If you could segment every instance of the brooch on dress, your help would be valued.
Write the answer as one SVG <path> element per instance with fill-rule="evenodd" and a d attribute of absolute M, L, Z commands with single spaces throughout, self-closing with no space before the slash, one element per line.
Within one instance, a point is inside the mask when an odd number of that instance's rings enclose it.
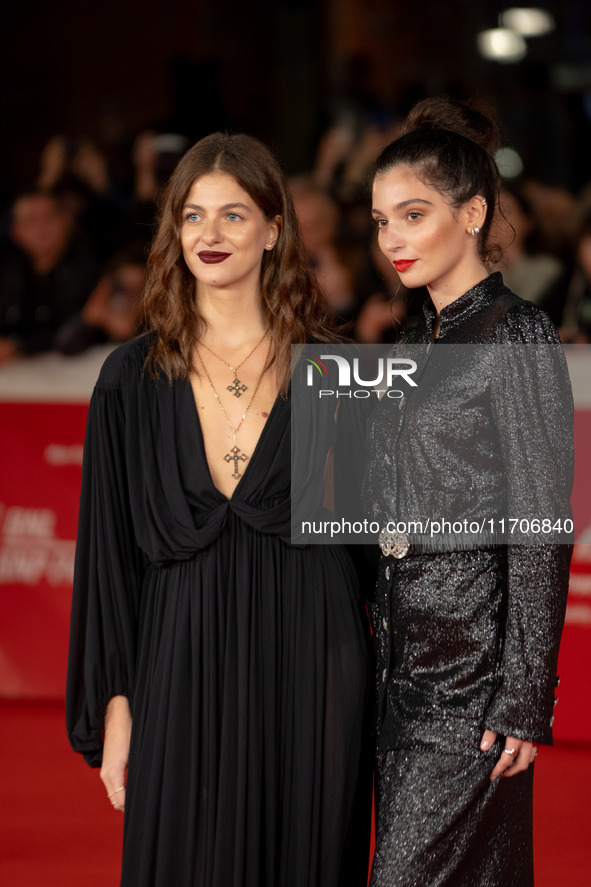
<path fill-rule="evenodd" d="M 392 532 L 384 530 L 378 535 L 378 542 L 383 555 L 386 556 L 391 556 L 398 559 L 404 558 L 407 554 L 410 548 L 410 544 L 406 533 Z"/>

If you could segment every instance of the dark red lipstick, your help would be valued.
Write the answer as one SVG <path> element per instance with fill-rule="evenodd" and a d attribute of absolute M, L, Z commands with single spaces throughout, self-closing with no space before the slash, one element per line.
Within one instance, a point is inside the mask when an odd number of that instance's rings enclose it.
<path fill-rule="evenodd" d="M 408 270 L 417 260 L 394 260 L 393 264 L 397 272 L 403 272 Z"/>
<path fill-rule="evenodd" d="M 213 251 L 202 251 L 198 253 L 200 260 L 206 264 L 214 264 L 221 263 L 231 255 L 230 253 L 221 252 Z"/>

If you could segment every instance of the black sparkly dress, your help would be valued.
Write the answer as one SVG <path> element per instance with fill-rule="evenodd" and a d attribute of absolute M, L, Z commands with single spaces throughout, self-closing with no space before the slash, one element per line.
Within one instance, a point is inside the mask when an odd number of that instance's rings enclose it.
<path fill-rule="evenodd" d="M 469 538 L 460 525 L 434 538 L 416 533 L 405 557 L 381 556 L 375 603 L 371 605 L 378 669 L 377 843 L 370 887 L 530 887 L 533 883 L 532 836 L 533 766 L 512 778 L 488 779 L 507 736 L 551 744 L 557 657 L 566 603 L 572 535 L 569 502 L 572 479 L 572 399 L 565 361 L 555 329 L 542 311 L 511 294 L 497 272 L 441 311 L 439 340 L 433 338 L 435 313 L 431 302 L 425 307 L 425 323 L 407 334 L 406 341 L 418 355 L 419 385 L 399 402 L 383 398 L 369 420 L 369 449 L 364 491 L 367 510 L 374 519 L 464 516 L 481 531 Z M 569 531 L 537 544 L 520 537 L 498 539 L 501 518 L 560 518 Z M 484 729 L 496 731 L 500 737 L 488 752 L 478 750 Z"/>
<path fill-rule="evenodd" d="M 278 398 L 231 500 L 213 486 L 190 382 L 152 381 L 143 371 L 149 341 L 145 336 L 116 350 L 106 361 L 92 398 L 86 439 L 73 603 L 67 701 L 68 732 L 73 746 L 93 766 L 101 765 L 101 732 L 106 703 L 116 693 L 129 697 L 133 718 L 125 815 L 122 886 L 136 887 L 366 887 L 371 803 L 371 763 L 363 770 L 369 672 L 369 630 L 352 563 L 344 548 L 290 545 L 290 403 Z M 328 448 L 335 420 L 332 425 L 311 422 L 314 449 Z M 316 499 L 322 498 L 322 477 L 310 478 Z"/>

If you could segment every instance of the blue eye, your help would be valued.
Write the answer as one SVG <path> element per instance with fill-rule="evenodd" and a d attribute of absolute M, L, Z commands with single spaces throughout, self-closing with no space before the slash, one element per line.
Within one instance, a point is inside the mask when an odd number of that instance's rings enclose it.
<path fill-rule="evenodd" d="M 238 220 L 242 218 L 239 214 L 232 212 L 231 212 L 227 214 L 227 216 L 228 220 L 232 222 Z"/>
<path fill-rule="evenodd" d="M 190 212 L 186 214 L 185 219 L 186 221 L 193 222 L 198 221 L 200 218 L 199 213 L 195 212 Z"/>

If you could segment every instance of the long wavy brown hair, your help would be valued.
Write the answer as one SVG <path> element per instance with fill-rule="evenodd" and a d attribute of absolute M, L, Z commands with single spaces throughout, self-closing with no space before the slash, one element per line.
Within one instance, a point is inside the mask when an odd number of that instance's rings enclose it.
<path fill-rule="evenodd" d="M 227 134 L 219 132 L 209 135 L 198 142 L 186 153 L 177 166 L 163 195 L 158 227 L 148 260 L 148 275 L 143 306 L 146 328 L 155 332 L 146 365 L 153 377 L 164 373 L 169 381 L 187 378 L 193 367 L 194 345 L 206 328 L 196 296 L 196 282 L 182 255 L 181 234 L 183 209 L 190 189 L 195 180 L 211 172 L 221 172 L 231 175 L 255 202 L 269 221 L 278 220 L 279 234 L 274 249 L 263 253 L 260 278 L 261 307 L 271 334 L 270 365 L 276 363 L 282 393 L 286 391 L 289 379 L 291 344 L 302 344 L 309 341 L 334 341 L 337 337 L 331 330 L 331 320 L 327 303 L 309 266 L 287 182 L 275 157 L 260 141 L 246 134 Z"/>

